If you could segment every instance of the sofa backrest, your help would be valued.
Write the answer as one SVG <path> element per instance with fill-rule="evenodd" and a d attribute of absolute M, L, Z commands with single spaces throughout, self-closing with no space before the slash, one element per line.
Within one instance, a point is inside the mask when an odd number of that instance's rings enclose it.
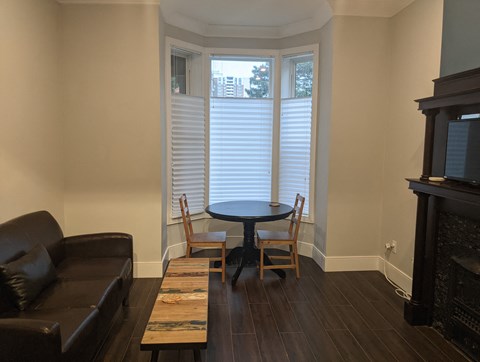
<path fill-rule="evenodd" d="M 53 263 L 57 266 L 64 257 L 64 247 L 62 241 L 63 237 L 63 233 L 59 225 L 52 215 L 46 211 L 38 211 L 18 217 L 9 221 L 0 224 L 0 264 L 11 262 L 29 251 L 38 243 L 43 244 L 49 253 Z"/>

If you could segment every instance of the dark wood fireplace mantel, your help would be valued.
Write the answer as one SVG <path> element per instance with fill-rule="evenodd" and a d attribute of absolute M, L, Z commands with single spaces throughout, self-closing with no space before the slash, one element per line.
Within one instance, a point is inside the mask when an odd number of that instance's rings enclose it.
<path fill-rule="evenodd" d="M 429 181 L 430 176 L 444 176 L 448 120 L 456 119 L 465 114 L 480 113 L 480 68 L 434 80 L 434 96 L 417 100 L 420 109 L 426 118 L 423 168 L 421 177 L 417 179 L 407 179 L 410 189 L 417 195 L 417 208 L 412 293 L 412 299 L 404 304 L 404 317 L 411 325 L 428 325 L 432 324 L 434 298 L 435 278 L 436 246 L 440 211 L 476 219 L 480 221 L 480 187 L 447 180 L 442 182 Z"/>
<path fill-rule="evenodd" d="M 454 181 L 449 181 L 435 182 L 427 180 L 415 179 L 406 179 L 409 183 L 409 189 L 413 190 L 416 193 L 422 193 L 456 201 L 462 202 L 480 207 L 480 186 L 477 186 L 465 184 Z"/>

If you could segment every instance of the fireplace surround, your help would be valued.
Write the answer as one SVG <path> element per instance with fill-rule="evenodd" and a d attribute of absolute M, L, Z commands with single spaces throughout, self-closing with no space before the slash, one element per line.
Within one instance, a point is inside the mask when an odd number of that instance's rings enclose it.
<path fill-rule="evenodd" d="M 475 360 L 479 361 L 480 323 L 480 274 L 480 187 L 454 181 L 431 181 L 430 177 L 444 176 L 448 121 L 469 114 L 480 114 L 480 68 L 434 80 L 434 96 L 417 100 L 420 109 L 426 117 L 423 169 L 421 177 L 417 179 L 408 179 L 409 187 L 417 197 L 417 207 L 412 295 L 411 300 L 405 303 L 404 319 L 413 325 L 431 325 L 438 329 L 446 338 L 450 339 Z"/>
<path fill-rule="evenodd" d="M 459 257 L 452 257 L 452 262 L 448 292 L 446 302 L 448 313 L 446 313 L 444 322 L 444 335 L 450 339 L 472 358 L 478 362 L 480 354 L 480 255 L 474 255 L 466 255 Z"/>

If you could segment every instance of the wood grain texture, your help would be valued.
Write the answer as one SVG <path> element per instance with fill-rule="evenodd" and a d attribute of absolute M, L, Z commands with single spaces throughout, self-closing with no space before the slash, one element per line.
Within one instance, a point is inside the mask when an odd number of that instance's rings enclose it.
<path fill-rule="evenodd" d="M 171 260 L 156 299 L 141 342 L 142 349 L 149 350 L 177 347 L 181 349 L 183 345 L 206 344 L 207 340 L 208 302 L 209 272 L 209 259 L 196 259 L 177 259 Z"/>
<path fill-rule="evenodd" d="M 253 334 L 233 334 L 232 337 L 233 340 L 234 358 L 235 361 L 241 361 L 258 362 L 262 361 L 261 355 L 258 346 L 256 334 L 252 333 Z"/>
<path fill-rule="evenodd" d="M 403 302 L 380 272 L 324 273 L 312 259 L 302 257 L 300 263 L 303 269 L 302 277 L 297 281 L 294 271 L 288 269 L 286 279 L 279 279 L 274 273 L 266 273 L 264 282 L 259 281 L 257 268 L 247 267 L 235 287 L 228 283 L 222 284 L 219 273 L 210 273 L 209 285 L 208 344 L 206 350 L 201 350 L 202 362 L 247 361 L 332 361 L 357 360 L 351 356 L 374 361 L 470 361 L 459 350 L 431 328 L 409 326 L 403 319 L 402 308 Z M 140 350 L 141 338 L 159 294 L 161 279 L 134 279 L 130 297 L 130 305 L 124 308 L 96 360 L 121 362 L 150 361 L 151 352 Z M 158 362 L 194 362 L 192 350 L 166 350 L 160 352 Z M 289 304 L 293 316 L 281 315 L 281 305 Z M 288 330 L 295 325 L 292 318 L 298 323 L 298 332 L 281 332 L 280 328 Z M 384 324 L 382 329 L 374 330 L 369 319 L 372 315 L 376 320 L 373 325 Z M 227 278 L 231 278 L 236 267 L 228 267 Z M 166 293 L 174 295 L 177 291 L 173 288 Z M 205 250 L 195 256 L 204 256 Z"/>

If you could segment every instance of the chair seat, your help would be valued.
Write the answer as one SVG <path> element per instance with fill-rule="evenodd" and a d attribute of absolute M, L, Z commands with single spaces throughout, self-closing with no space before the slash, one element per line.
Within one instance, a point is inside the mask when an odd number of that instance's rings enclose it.
<path fill-rule="evenodd" d="M 258 230 L 257 233 L 258 239 L 263 241 L 267 240 L 278 241 L 293 241 L 294 237 L 293 233 L 289 233 L 288 231 L 276 231 L 262 230 Z"/>
<path fill-rule="evenodd" d="M 210 242 L 214 243 L 219 242 L 217 243 L 222 243 L 226 241 L 226 232 L 222 231 L 218 232 L 213 232 L 197 233 L 193 233 L 191 236 L 191 242 L 194 243 L 199 243 Z"/>
<path fill-rule="evenodd" d="M 257 244 L 260 251 L 260 280 L 263 280 L 264 269 L 274 269 L 287 268 L 296 270 L 296 278 L 300 277 L 298 262 L 298 254 L 297 241 L 300 225 L 305 200 L 306 199 L 299 194 L 297 194 L 295 200 L 290 225 L 288 231 L 280 231 L 258 230 L 257 233 Z M 271 265 L 271 261 L 267 259 L 269 265 L 265 265 L 265 249 L 275 245 L 284 246 L 288 246 L 290 251 L 289 256 L 272 256 L 271 259 L 286 259 L 290 261 L 288 264 L 279 264 Z"/>
<path fill-rule="evenodd" d="M 217 258 L 210 258 L 211 261 L 221 261 L 221 267 L 210 268 L 210 271 L 217 272 L 221 272 L 222 276 L 222 283 L 225 283 L 226 267 L 226 231 L 212 232 L 194 233 L 186 195 L 183 193 L 179 199 L 180 208 L 182 216 L 182 220 L 184 225 L 185 235 L 187 240 L 186 251 L 186 257 L 190 258 L 193 247 L 198 248 L 212 248 L 221 249 L 221 257 Z"/>

